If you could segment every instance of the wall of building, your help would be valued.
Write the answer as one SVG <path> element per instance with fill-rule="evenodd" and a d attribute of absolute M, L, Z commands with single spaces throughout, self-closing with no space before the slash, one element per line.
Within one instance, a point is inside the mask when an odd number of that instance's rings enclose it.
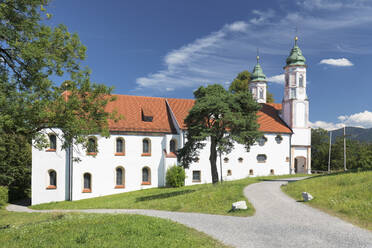
<path fill-rule="evenodd" d="M 177 145 L 179 149 L 181 144 L 180 135 L 171 134 L 146 136 L 142 135 L 120 135 L 114 134 L 107 138 L 96 136 L 99 152 L 95 157 L 87 154 L 80 146 L 74 148 L 73 155 L 82 161 L 73 163 L 73 200 L 83 199 L 149 188 L 165 186 L 165 177 L 167 168 L 177 163 L 177 158 L 167 157 L 165 151 L 169 154 L 171 139 L 177 140 Z M 286 134 L 281 135 L 283 139 L 279 145 L 275 139 L 278 134 L 264 134 L 268 141 L 262 146 L 256 144 L 252 146 L 250 152 L 246 152 L 243 145 L 236 144 L 234 149 L 230 154 L 222 156 L 222 174 L 224 180 L 232 180 L 244 178 L 248 176 L 254 176 L 269 175 L 271 170 L 276 174 L 289 174 L 289 145 L 290 135 Z M 55 152 L 40 151 L 33 149 L 33 199 L 32 204 L 38 204 L 53 201 L 62 201 L 68 199 L 66 195 L 68 191 L 66 187 L 68 182 L 65 178 L 66 162 L 66 153 L 59 149 Z M 190 185 L 211 182 L 211 172 L 209 160 L 209 142 L 200 153 L 199 162 L 191 164 L 189 169 L 186 169 L 186 176 L 185 184 Z M 57 170 L 57 190 L 47 190 L 47 176 L 50 169 Z M 122 167 L 124 170 L 125 188 L 116 188 L 116 167 Z M 115 156 L 116 150 L 116 140 L 119 136 L 125 140 L 125 156 Z M 142 141 L 145 137 L 151 140 L 151 156 L 142 156 Z M 151 185 L 142 185 L 142 170 L 145 166 L 151 169 Z M 84 193 L 84 173 L 90 173 L 92 187 L 90 193 Z M 193 181 L 193 170 L 199 170 L 201 174 L 200 182 Z M 267 158 L 266 162 L 257 162 L 257 154 L 265 154 Z M 217 162 L 218 172 L 220 176 L 220 161 L 218 157 Z M 253 175 L 250 175 L 250 170 L 253 170 Z M 231 175 L 227 175 L 230 169 Z M 228 161 L 223 160 L 227 157 Z"/>
<path fill-rule="evenodd" d="M 66 199 L 66 193 L 68 190 L 66 182 L 66 154 L 65 150 L 61 150 L 62 142 L 57 139 L 57 149 L 54 151 L 46 151 L 49 149 L 45 149 L 39 150 L 32 146 L 32 174 L 31 183 L 32 205 L 49 202 L 56 201 L 62 201 Z M 56 182 L 57 184 L 55 189 L 46 189 L 49 185 L 49 170 L 53 170 L 57 173 L 57 178 Z M 54 132 L 58 134 L 61 131 L 57 130 L 48 130 L 46 134 L 52 133 Z"/>

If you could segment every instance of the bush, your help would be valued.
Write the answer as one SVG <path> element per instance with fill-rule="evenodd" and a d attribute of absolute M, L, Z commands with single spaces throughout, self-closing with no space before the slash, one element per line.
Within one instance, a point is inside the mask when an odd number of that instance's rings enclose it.
<path fill-rule="evenodd" d="M 166 183 L 168 187 L 180 187 L 184 186 L 185 182 L 185 172 L 184 168 L 180 166 L 175 165 L 169 168 L 168 169 L 166 175 Z"/>
<path fill-rule="evenodd" d="M 5 205 L 8 201 L 8 188 L 4 186 L 0 186 L 0 206 L 1 206 Z"/>

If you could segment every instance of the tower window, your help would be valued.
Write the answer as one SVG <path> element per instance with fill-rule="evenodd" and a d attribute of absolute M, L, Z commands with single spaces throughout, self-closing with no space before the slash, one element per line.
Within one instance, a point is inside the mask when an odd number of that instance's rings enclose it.
<path fill-rule="evenodd" d="M 294 99 L 296 98 L 296 88 L 291 88 L 291 98 Z"/>
<path fill-rule="evenodd" d="M 239 163 L 242 163 L 243 162 L 243 158 L 241 157 L 238 158 Z"/>
<path fill-rule="evenodd" d="M 303 88 L 304 86 L 304 78 L 302 74 L 300 74 L 299 79 L 299 87 Z"/>
<path fill-rule="evenodd" d="M 225 157 L 224 160 L 225 163 L 228 163 L 229 162 L 229 158 Z"/>
<path fill-rule="evenodd" d="M 259 90 L 259 97 L 260 99 L 264 99 L 264 91 L 261 87 Z"/>

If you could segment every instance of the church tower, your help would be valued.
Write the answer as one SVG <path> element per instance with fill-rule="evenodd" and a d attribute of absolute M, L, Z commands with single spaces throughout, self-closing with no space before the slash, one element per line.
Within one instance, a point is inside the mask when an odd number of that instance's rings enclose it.
<path fill-rule="evenodd" d="M 251 80 L 249 86 L 251 92 L 254 99 L 256 99 L 258 103 L 266 103 L 266 99 L 267 83 L 266 76 L 265 76 L 259 63 L 259 56 L 257 56 L 257 63 L 251 75 Z"/>
<path fill-rule="evenodd" d="M 287 124 L 294 132 L 291 139 L 291 173 L 311 173 L 311 129 L 309 125 L 309 104 L 306 92 L 306 60 L 297 44 L 298 40 L 296 36 L 294 45 L 289 56 L 286 60 L 286 66 L 284 67 L 285 73 L 285 87 L 284 96 L 282 104 L 282 117 Z"/>

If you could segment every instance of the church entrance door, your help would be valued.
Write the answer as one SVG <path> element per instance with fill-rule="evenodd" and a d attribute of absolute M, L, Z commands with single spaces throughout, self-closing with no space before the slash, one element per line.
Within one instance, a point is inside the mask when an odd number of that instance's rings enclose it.
<path fill-rule="evenodd" d="M 296 157 L 295 160 L 295 173 L 300 173 L 302 174 L 306 172 L 306 158 L 304 157 Z"/>

